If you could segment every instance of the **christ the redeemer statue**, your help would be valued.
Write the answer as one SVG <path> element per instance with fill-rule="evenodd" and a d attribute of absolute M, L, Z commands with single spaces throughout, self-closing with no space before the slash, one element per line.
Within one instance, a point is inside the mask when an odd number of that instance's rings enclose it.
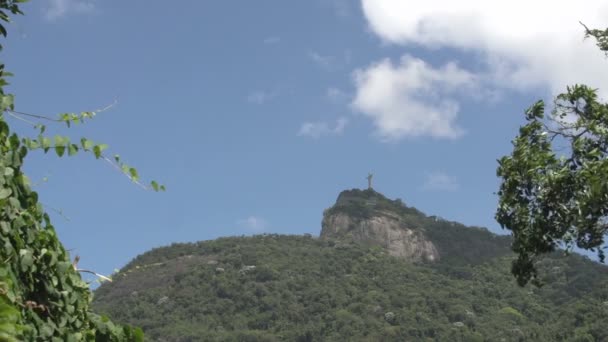
<path fill-rule="evenodd" d="M 368 176 L 366 178 L 368 181 L 368 189 L 372 190 L 372 181 L 373 175 L 372 173 L 368 173 Z"/>

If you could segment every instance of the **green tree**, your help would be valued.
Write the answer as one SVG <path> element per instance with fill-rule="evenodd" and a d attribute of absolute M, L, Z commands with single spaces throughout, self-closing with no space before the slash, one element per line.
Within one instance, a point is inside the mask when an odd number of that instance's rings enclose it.
<path fill-rule="evenodd" d="M 38 122 L 43 120 L 71 126 L 93 118 L 97 112 L 65 113 L 55 118 L 46 117 L 15 111 L 15 95 L 3 92 L 10 74 L 4 70 L 4 65 L 0 63 L 0 341 L 143 341 L 142 330 L 114 325 L 108 318 L 91 313 L 89 307 L 92 297 L 88 284 L 82 280 L 76 261 L 72 262 L 68 253 L 58 239 L 50 219 L 38 200 L 38 194 L 31 189 L 28 178 L 22 172 L 24 159 L 30 150 L 41 150 L 46 153 L 53 151 L 58 156 L 73 155 L 79 152 L 91 153 L 95 158 L 110 162 L 134 182 L 146 188 L 158 191 L 165 188 L 154 181 L 148 186 L 140 183 L 137 170 L 123 163 L 119 157 L 108 158 L 104 153 L 108 146 L 83 138 L 75 143 L 67 136 L 50 137 L 45 135 L 46 127 Z M 36 138 L 21 138 L 10 130 L 6 117 L 16 118 L 32 124 L 39 130 Z M 19 5 L 27 0 L 0 0 L 0 34 L 6 36 L 7 32 L 2 23 L 11 21 L 8 13 L 22 14 Z"/>
<path fill-rule="evenodd" d="M 497 175 L 503 179 L 498 192 L 499 202 L 496 218 L 499 224 L 513 233 L 514 240 L 512 248 L 518 256 L 512 265 L 512 272 L 521 286 L 531 281 L 536 284 L 540 284 L 535 264 L 540 255 L 564 248 L 569 251 L 576 247 L 597 252 L 600 260 L 604 261 L 604 240 L 607 232 L 608 196 L 608 105 L 598 99 L 597 90 L 584 85 L 574 85 L 556 97 L 554 109 L 550 114 L 545 114 L 545 105 L 542 100 L 535 103 L 525 113 L 527 123 L 519 129 L 519 134 L 513 141 L 513 154 L 500 158 Z M 608 30 L 591 30 L 585 27 L 585 37 L 594 37 L 599 48 L 608 54 Z"/>

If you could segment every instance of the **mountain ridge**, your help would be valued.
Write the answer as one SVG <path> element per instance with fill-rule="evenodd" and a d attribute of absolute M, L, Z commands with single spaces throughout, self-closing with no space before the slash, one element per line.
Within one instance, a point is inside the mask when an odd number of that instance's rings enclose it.
<path fill-rule="evenodd" d="M 441 257 L 431 262 L 394 256 L 383 245 L 367 244 L 357 240 L 268 234 L 245 237 L 232 237 L 156 248 L 135 258 L 116 274 L 114 283 L 101 285 L 95 293 L 94 307 L 118 321 L 142 327 L 151 341 L 391 341 L 395 340 L 436 341 L 591 341 L 608 339 L 604 324 L 608 317 L 608 268 L 576 255 L 565 258 L 557 254 L 550 255 L 539 264 L 548 286 L 538 288 L 517 286 L 509 271 L 513 255 L 509 249 L 510 237 L 493 234 L 486 229 L 471 227 L 429 216 L 396 200 L 363 190 L 349 190 L 324 212 L 324 217 L 351 211 L 364 220 L 384 210 L 389 210 L 412 229 L 420 229 L 435 246 Z M 356 202 L 376 197 L 376 203 L 363 212 Z"/>
<path fill-rule="evenodd" d="M 334 205 L 323 212 L 323 221 L 327 222 L 327 218 L 340 214 L 345 214 L 356 221 L 366 220 L 376 216 L 397 218 L 400 222 L 401 226 L 423 234 L 425 238 L 431 241 L 436 249 L 439 257 L 447 257 L 449 262 L 460 263 L 475 263 L 487 257 L 511 254 L 510 245 L 512 240 L 510 236 L 496 234 L 483 227 L 467 226 L 457 222 L 446 220 L 434 215 L 428 216 L 414 207 L 409 207 L 400 199 L 391 200 L 382 194 L 372 189 L 352 189 L 342 191 L 338 196 Z M 348 234 L 324 234 L 324 228 L 322 222 L 321 238 L 352 239 Z M 382 243 L 375 241 L 377 245 Z"/>

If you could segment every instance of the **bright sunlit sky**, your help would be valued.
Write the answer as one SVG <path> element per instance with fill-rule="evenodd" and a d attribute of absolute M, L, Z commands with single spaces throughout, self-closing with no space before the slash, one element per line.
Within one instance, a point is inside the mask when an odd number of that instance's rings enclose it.
<path fill-rule="evenodd" d="M 118 100 L 117 104 L 85 125 L 69 130 L 50 124 L 48 134 L 69 134 L 75 141 L 84 136 L 111 145 L 108 154 L 118 153 L 147 180 L 155 179 L 167 186 L 165 194 L 141 190 L 109 165 L 88 155 L 60 159 L 40 152 L 29 154 L 26 169 L 52 216 L 61 240 L 73 255 L 81 255 L 80 266 L 107 274 L 152 247 L 224 236 L 262 233 L 319 234 L 323 209 L 332 205 L 341 190 L 367 187 L 366 173 L 374 172 L 374 189 L 433 215 L 503 233 L 493 218 L 497 197 L 496 159 L 511 151 L 510 143 L 523 119 L 523 111 L 537 99 L 549 99 L 570 84 L 583 83 L 599 88 L 604 99 L 608 93 L 608 62 L 591 40 L 583 40 L 581 21 L 591 27 L 604 27 L 608 19 L 608 2 L 589 0 L 582 5 L 567 1 L 476 1 L 322 0 L 198 1 L 38 0 L 22 5 L 26 15 L 8 26 L 9 36 L 1 56 L 8 70 L 16 74 L 8 90 L 16 95 L 16 111 L 46 115 L 99 109 Z M 21 134 L 34 136 L 37 132 L 25 123 L 11 119 L 11 125 Z M 52 210 L 61 210 L 67 219 Z"/>

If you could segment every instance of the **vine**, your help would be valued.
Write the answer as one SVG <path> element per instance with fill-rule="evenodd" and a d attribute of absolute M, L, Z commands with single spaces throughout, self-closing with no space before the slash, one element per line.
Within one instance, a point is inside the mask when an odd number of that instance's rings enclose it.
<path fill-rule="evenodd" d="M 80 152 L 91 153 L 95 158 L 108 162 L 141 187 L 155 191 L 164 191 L 165 187 L 152 180 L 148 185 L 142 183 L 136 169 L 122 161 L 118 154 L 108 158 L 104 153 L 109 146 L 84 138 L 74 142 L 70 137 L 57 135 L 51 138 L 45 135 L 46 127 L 41 121 L 63 123 L 70 127 L 94 118 L 96 114 L 112 106 L 96 111 L 61 114 L 56 118 L 16 111 L 14 104 L 15 96 L 4 92 L 4 86 L 8 85 L 6 78 L 13 75 L 4 70 L 4 65 L 0 63 L 0 341 L 143 341 L 143 332 L 138 328 L 115 325 L 106 317 L 93 314 L 89 308 L 92 297 L 88 284 L 82 279 L 75 262 L 71 262 L 69 254 L 58 239 L 50 218 L 39 201 L 38 194 L 31 189 L 30 181 L 22 171 L 24 160 L 29 151 L 42 150 L 45 154 L 53 150 L 58 157 L 71 156 Z M 6 36 L 7 32 L 2 22 L 10 22 L 9 12 L 14 15 L 23 14 L 18 6 L 28 0 L 0 0 L 0 34 Z M 29 123 L 39 130 L 36 138 L 23 138 L 11 132 L 6 117 L 10 117 Z"/>

